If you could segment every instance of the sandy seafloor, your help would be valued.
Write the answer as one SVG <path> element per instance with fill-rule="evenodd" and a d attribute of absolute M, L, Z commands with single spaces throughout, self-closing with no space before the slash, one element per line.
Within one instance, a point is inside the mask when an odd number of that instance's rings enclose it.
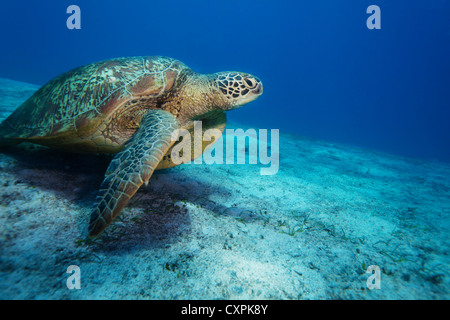
<path fill-rule="evenodd" d="M 85 242 L 90 211 L 110 158 L 96 155 L 70 154 L 26 144 L 0 152 L 0 299 L 449 299 L 450 164 L 406 158 L 286 134 L 280 131 L 280 170 L 275 176 L 262 176 L 259 169 L 265 165 L 200 165 L 188 164 L 155 173 L 147 187 L 142 187 L 106 234 L 91 244 Z M 0 79 L 0 117 L 4 117 L 33 93 L 38 86 Z M 81 269 L 81 290 L 68 290 L 66 268 L 75 264 Z M 381 268 L 381 289 L 368 290 L 366 283 L 369 274 L 365 271 L 372 264 Z"/>

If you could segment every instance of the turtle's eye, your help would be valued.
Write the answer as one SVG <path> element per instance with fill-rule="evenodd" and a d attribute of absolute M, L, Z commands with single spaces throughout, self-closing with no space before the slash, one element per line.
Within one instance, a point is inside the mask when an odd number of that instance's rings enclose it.
<path fill-rule="evenodd" d="M 243 79 L 244 83 L 247 87 L 251 89 L 255 88 L 258 83 L 254 78 L 247 77 Z"/>

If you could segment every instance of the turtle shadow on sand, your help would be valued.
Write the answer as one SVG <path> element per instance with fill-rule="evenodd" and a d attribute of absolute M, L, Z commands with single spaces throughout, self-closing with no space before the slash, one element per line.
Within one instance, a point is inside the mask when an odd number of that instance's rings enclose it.
<path fill-rule="evenodd" d="M 142 186 L 131 200 L 123 211 L 118 217 L 95 242 L 99 244 L 92 247 L 93 252 L 101 253 L 116 254 L 150 248 L 166 248 L 179 241 L 180 236 L 192 233 L 193 228 L 189 210 L 196 210 L 205 209 L 215 215 L 225 213 L 228 208 L 222 204 L 207 200 L 211 195 L 229 193 L 228 189 L 224 186 L 214 186 L 196 180 L 192 182 L 192 176 L 184 172 L 184 168 L 173 168 L 158 171 L 154 173 L 148 186 Z"/>
<path fill-rule="evenodd" d="M 198 181 L 192 181 L 192 176 L 184 172 L 186 168 L 180 167 L 155 171 L 148 186 L 142 186 L 131 200 L 124 211 L 106 232 L 106 236 L 100 241 L 101 245 L 92 249 L 96 251 L 119 252 L 123 250 L 129 250 L 139 244 L 142 247 L 163 248 L 175 241 L 179 235 L 189 232 L 191 222 L 186 209 L 176 203 L 189 203 L 196 207 L 201 207 L 217 213 L 224 213 L 228 208 L 220 204 L 208 200 L 210 195 L 229 193 L 228 189 L 224 186 L 214 186 Z M 2 149 L 0 153 L 10 158 L 11 165 L 3 164 L 3 170 L 14 177 L 7 183 L 22 184 L 50 192 L 77 205 L 80 209 L 79 216 L 83 221 L 79 222 L 80 233 L 87 235 L 87 217 L 92 209 L 97 191 L 112 157 L 108 155 L 76 154 L 64 152 L 34 145 L 23 144 L 15 147 Z"/>
<path fill-rule="evenodd" d="M 0 152 L 12 158 L 14 163 L 7 171 L 14 176 L 15 180 L 10 182 L 16 184 L 23 183 L 36 188 L 49 191 L 63 198 L 76 203 L 82 206 L 86 205 L 90 202 L 94 201 L 97 190 L 102 181 L 106 169 L 110 161 L 111 157 L 107 155 L 79 154 L 69 153 L 29 144 L 24 144 L 19 146 L 8 148 L 2 148 Z"/>

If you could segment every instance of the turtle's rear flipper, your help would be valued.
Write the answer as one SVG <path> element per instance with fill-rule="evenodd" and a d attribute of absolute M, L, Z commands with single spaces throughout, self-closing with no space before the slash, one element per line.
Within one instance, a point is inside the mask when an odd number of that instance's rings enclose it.
<path fill-rule="evenodd" d="M 5 147 L 13 146 L 22 142 L 23 141 L 17 140 L 15 140 L 7 138 L 7 136 L 11 134 L 11 129 L 7 123 L 5 122 L 7 121 L 3 121 L 0 125 L 0 148 Z"/>
<path fill-rule="evenodd" d="M 21 141 L 13 140 L 6 138 L 0 135 L 0 148 L 10 147 L 18 144 L 22 142 Z"/>
<path fill-rule="evenodd" d="M 106 172 L 104 180 L 97 195 L 95 207 L 91 214 L 89 226 L 89 236 L 94 237 L 100 234 L 113 219 L 119 214 L 122 209 L 143 183 L 149 180 L 154 170 L 173 143 L 171 139 L 172 132 L 178 128 L 177 122 L 174 116 L 167 111 L 159 110 L 150 110 L 144 116 L 141 121 L 139 128 L 129 142 L 125 145 L 125 149 L 116 155 L 110 164 Z"/>

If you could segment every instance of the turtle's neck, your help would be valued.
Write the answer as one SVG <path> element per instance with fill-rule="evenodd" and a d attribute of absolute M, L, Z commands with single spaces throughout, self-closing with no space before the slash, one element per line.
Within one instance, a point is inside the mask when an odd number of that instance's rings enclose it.
<path fill-rule="evenodd" d="M 201 116 L 211 111 L 219 109 L 222 104 L 226 103 L 223 96 L 219 92 L 216 86 L 215 80 L 216 74 L 202 74 L 194 73 L 189 75 L 185 82 L 178 91 L 178 97 L 181 108 L 178 116 L 181 123 L 197 118 L 201 118 Z"/>

